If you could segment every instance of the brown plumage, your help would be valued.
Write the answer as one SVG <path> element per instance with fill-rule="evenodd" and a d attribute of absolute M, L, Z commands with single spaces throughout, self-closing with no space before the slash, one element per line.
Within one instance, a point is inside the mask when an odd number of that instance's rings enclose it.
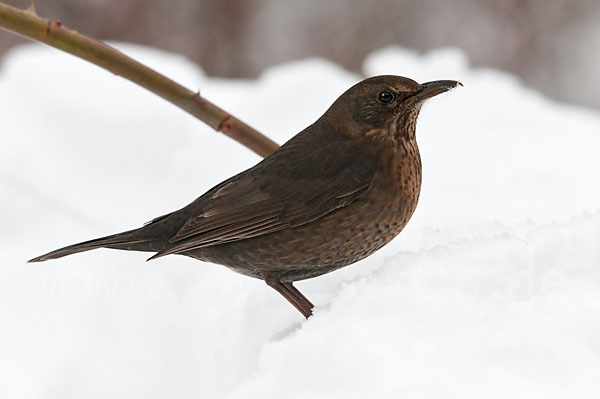
<path fill-rule="evenodd" d="M 423 101 L 459 85 L 457 81 L 438 81 L 420 84 L 406 78 L 395 76 L 378 76 L 360 82 L 341 95 L 324 115 L 255 166 L 219 184 L 184 208 L 153 220 L 141 228 L 69 246 L 35 258 L 31 262 L 42 261 L 101 247 L 117 249 L 157 252 L 150 259 L 170 254 L 179 254 L 226 266 L 237 272 L 263 280 L 280 293 L 306 317 L 310 316 L 313 306 L 291 283 L 295 281 L 315 277 L 348 265 L 368 256 L 390 241 L 404 228 L 417 206 L 421 183 L 421 162 L 415 136 L 416 120 Z"/>

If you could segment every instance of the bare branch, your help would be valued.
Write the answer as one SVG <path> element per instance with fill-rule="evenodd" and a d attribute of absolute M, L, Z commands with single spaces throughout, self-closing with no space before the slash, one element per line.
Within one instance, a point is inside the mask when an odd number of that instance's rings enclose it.
<path fill-rule="evenodd" d="M 207 124 L 214 129 L 236 140 L 263 157 L 268 155 L 278 148 L 277 144 L 259 132 L 204 98 L 131 58 L 105 43 L 89 38 L 63 26 L 60 21 L 53 21 L 36 16 L 33 4 L 26 10 L 22 10 L 0 3 L 0 28 L 14 32 L 49 45 L 84 59 L 145 88 L 179 107 Z"/>

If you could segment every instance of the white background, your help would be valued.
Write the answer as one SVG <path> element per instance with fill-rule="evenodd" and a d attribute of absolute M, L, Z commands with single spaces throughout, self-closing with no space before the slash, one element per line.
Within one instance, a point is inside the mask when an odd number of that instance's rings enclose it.
<path fill-rule="evenodd" d="M 368 259 L 334 273 L 296 284 L 316 305 L 315 314 L 308 321 L 263 282 L 237 275 L 222 267 L 172 255 L 146 264 L 147 253 L 100 250 L 39 264 L 26 264 L 25 260 L 58 247 L 131 228 L 187 204 L 220 181 L 258 162 L 259 157 L 160 99 L 122 79 L 56 50 L 34 45 L 14 49 L 0 63 L 0 398 L 9 398 L 366 398 L 468 398 L 598 398 L 600 385 L 600 115 L 592 111 L 549 101 L 501 71 L 472 69 L 460 52 L 447 49 L 421 55 L 393 47 L 372 54 L 364 63 L 364 75 L 399 74 L 421 81 L 459 79 L 465 86 L 435 98 L 423 107 L 417 130 L 424 168 L 420 205 L 408 226 L 392 243 Z M 305 60 L 268 69 L 257 81 L 212 80 L 180 56 L 121 44 L 122 50 L 200 93 L 281 143 L 315 120 L 336 97 L 361 78 L 322 60 Z"/>

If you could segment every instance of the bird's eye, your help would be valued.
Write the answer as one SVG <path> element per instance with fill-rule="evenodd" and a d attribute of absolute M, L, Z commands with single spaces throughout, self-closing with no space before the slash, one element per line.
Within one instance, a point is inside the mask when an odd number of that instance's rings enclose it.
<path fill-rule="evenodd" d="M 380 101 L 384 103 L 388 103 L 392 101 L 394 98 L 393 94 L 387 91 L 382 91 L 379 95 L 378 97 Z"/>

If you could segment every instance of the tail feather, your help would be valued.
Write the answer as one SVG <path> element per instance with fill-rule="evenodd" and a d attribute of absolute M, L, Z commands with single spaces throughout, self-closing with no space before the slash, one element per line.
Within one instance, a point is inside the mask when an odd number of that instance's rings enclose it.
<path fill-rule="evenodd" d="M 143 251 L 155 251 L 152 247 L 152 239 L 141 238 L 137 232 L 140 230 L 129 231 L 95 239 L 72 245 L 52 251 L 48 253 L 34 258 L 27 262 L 42 262 L 50 259 L 54 259 L 77 253 L 104 247 L 116 249 L 129 249 Z"/>

